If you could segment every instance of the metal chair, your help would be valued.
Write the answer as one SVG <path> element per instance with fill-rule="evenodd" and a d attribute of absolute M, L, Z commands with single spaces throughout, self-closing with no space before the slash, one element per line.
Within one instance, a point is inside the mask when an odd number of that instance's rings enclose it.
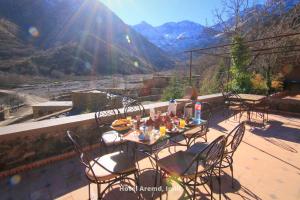
<path fill-rule="evenodd" d="M 204 149 L 200 152 L 195 155 L 187 151 L 180 151 L 158 160 L 155 161 L 160 170 L 160 184 L 162 184 L 162 178 L 168 176 L 170 177 L 181 186 L 189 197 L 189 199 L 196 199 L 196 187 L 202 185 L 203 185 L 209 181 L 211 190 L 211 200 L 213 197 L 212 192 L 213 188 L 212 179 L 213 175 L 215 175 L 214 168 L 219 164 L 222 159 L 226 142 L 225 136 L 220 136 L 211 143 Z M 187 190 L 190 189 L 191 193 Z"/>
<path fill-rule="evenodd" d="M 232 178 L 232 188 L 233 186 L 233 179 L 234 181 L 233 172 L 233 156 L 235 152 L 240 144 L 244 136 L 245 130 L 245 122 L 242 122 L 237 126 L 226 136 L 227 140 L 227 141 L 224 153 L 223 159 L 219 166 L 217 167 L 224 168 L 230 167 L 231 174 Z M 228 138 L 231 137 L 231 139 Z"/>
<path fill-rule="evenodd" d="M 136 100 L 134 100 L 129 102 L 127 103 L 129 104 L 125 105 L 124 110 L 124 116 L 126 117 L 132 115 L 132 114 L 139 115 L 142 117 L 145 117 L 146 116 L 146 112 L 144 107 L 141 103 Z"/>
<path fill-rule="evenodd" d="M 108 146 L 114 146 L 122 143 L 122 138 L 119 133 L 119 132 L 112 130 L 103 132 L 103 129 L 105 129 L 105 127 L 109 127 L 111 125 L 112 121 L 117 119 L 120 115 L 120 113 L 118 109 L 113 107 L 113 105 L 112 104 L 108 104 L 104 109 L 95 113 L 95 119 L 98 131 L 99 131 L 100 137 L 100 144 L 104 146 L 107 153 L 107 150 Z"/>
<path fill-rule="evenodd" d="M 245 122 L 243 122 L 239 124 L 226 136 L 226 141 L 227 141 L 222 161 L 218 166 L 220 169 L 230 167 L 231 174 L 232 178 L 232 188 L 233 186 L 233 179 L 234 181 L 233 172 L 233 156 L 238 147 L 242 140 L 245 132 Z M 196 143 L 192 146 L 187 151 L 195 155 L 197 154 L 197 152 L 201 151 L 206 148 L 210 144 L 206 143 Z"/>
<path fill-rule="evenodd" d="M 72 144 L 76 153 L 78 154 L 80 159 L 80 163 L 85 167 L 85 173 L 86 177 L 89 181 L 88 187 L 89 191 L 89 200 L 90 198 L 90 184 L 93 183 L 97 184 L 98 200 L 102 199 L 104 195 L 107 190 L 118 182 L 130 185 L 130 183 L 126 183 L 125 180 L 132 181 L 136 183 L 136 187 L 139 188 L 139 182 L 138 171 L 135 165 L 135 160 L 133 157 L 129 157 L 127 153 L 120 152 L 116 152 L 92 159 L 87 155 L 83 151 L 81 147 L 75 138 L 79 138 L 68 130 L 66 134 L 68 139 Z M 106 184 L 107 185 L 101 193 L 101 185 Z M 139 190 L 137 190 L 139 198 L 140 198 Z M 130 175 L 134 175 L 134 178 L 129 177 Z"/>
<path fill-rule="evenodd" d="M 233 116 L 235 120 L 238 115 L 238 117 L 239 122 L 244 112 L 247 112 L 248 114 L 248 118 L 250 117 L 249 114 L 249 108 L 245 102 L 243 102 L 243 101 L 239 95 L 233 92 L 228 92 L 230 93 L 222 93 L 224 100 L 225 110 L 226 108 L 228 112 L 228 116 L 231 117 Z"/>
<path fill-rule="evenodd" d="M 202 103 L 201 104 L 202 108 L 201 117 L 204 123 L 201 125 L 197 127 L 187 131 L 183 134 L 187 148 L 191 146 L 194 142 L 195 143 L 198 138 L 203 138 L 207 143 L 207 134 L 209 130 L 209 125 L 212 115 L 212 109 L 210 104 L 205 102 L 204 102 Z"/>
<path fill-rule="evenodd" d="M 263 121 L 263 124 L 268 121 L 268 116 L 270 108 L 269 103 L 269 101 L 268 98 L 265 99 L 261 102 L 260 103 L 253 106 L 251 110 L 251 117 L 254 111 L 256 114 L 256 118 L 257 116 L 257 115 L 261 117 Z"/>

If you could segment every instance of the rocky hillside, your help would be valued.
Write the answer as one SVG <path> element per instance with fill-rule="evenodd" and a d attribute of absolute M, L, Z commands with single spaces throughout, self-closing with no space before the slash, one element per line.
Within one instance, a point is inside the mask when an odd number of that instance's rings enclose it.
<path fill-rule="evenodd" d="M 159 70 L 172 68 L 174 64 L 173 60 L 163 51 L 151 43 L 141 35 L 127 25 L 105 6 L 97 0 L 42 0 L 1 0 L 0 5 L 0 72 L 28 74 L 34 75 L 57 76 L 62 76 L 66 74 L 80 75 L 118 73 L 126 74 L 133 73 L 145 73 Z"/>

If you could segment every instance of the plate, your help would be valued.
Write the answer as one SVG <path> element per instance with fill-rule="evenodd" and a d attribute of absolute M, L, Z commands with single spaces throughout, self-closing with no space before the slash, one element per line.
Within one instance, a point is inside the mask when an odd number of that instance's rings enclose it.
<path fill-rule="evenodd" d="M 184 131 L 184 129 L 177 129 L 179 128 L 175 129 L 174 128 L 170 131 L 168 128 L 166 131 L 166 133 L 179 133 Z"/>
<path fill-rule="evenodd" d="M 132 127 L 130 126 L 120 126 L 122 127 L 118 126 L 117 127 L 109 126 L 114 130 L 119 131 L 123 131 L 128 130 Z"/>

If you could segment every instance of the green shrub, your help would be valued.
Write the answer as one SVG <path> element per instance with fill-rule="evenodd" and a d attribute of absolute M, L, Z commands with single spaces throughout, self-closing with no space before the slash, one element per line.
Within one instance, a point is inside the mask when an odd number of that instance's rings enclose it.
<path fill-rule="evenodd" d="M 178 77 L 175 76 L 171 78 L 167 87 L 163 90 L 162 99 L 163 101 L 167 101 L 171 99 L 175 99 L 182 98 L 184 94 L 185 87 L 187 86 L 186 82 L 183 80 L 178 78 Z"/>
<path fill-rule="evenodd" d="M 249 93 L 251 90 L 251 76 L 250 72 L 248 72 L 247 68 L 250 62 L 250 55 L 248 46 L 246 46 L 244 42 L 242 37 L 237 35 L 238 36 L 233 37 L 233 41 L 234 45 L 232 45 L 231 49 L 231 53 L 232 65 L 230 69 L 231 76 L 232 78 L 230 82 L 229 83 L 229 88 L 234 91 L 244 93 Z"/>

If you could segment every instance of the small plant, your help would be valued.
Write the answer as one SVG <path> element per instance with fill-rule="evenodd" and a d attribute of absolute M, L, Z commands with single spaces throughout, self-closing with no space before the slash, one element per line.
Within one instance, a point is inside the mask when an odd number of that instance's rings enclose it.
<path fill-rule="evenodd" d="M 175 76 L 173 77 L 172 77 L 170 81 L 168 86 L 164 89 L 162 96 L 162 100 L 165 101 L 167 101 L 171 99 L 175 99 L 182 98 L 184 94 L 184 92 L 186 85 L 185 81 L 182 80 Z"/>
<path fill-rule="evenodd" d="M 283 89 L 283 84 L 284 76 L 280 73 L 275 76 L 273 78 L 271 82 L 271 89 L 274 91 L 282 91 Z"/>
<path fill-rule="evenodd" d="M 262 75 L 257 73 L 258 74 L 254 74 L 251 80 L 252 88 L 252 89 L 256 91 L 256 93 L 264 94 L 266 93 L 268 89 L 267 84 L 263 76 Z"/>

